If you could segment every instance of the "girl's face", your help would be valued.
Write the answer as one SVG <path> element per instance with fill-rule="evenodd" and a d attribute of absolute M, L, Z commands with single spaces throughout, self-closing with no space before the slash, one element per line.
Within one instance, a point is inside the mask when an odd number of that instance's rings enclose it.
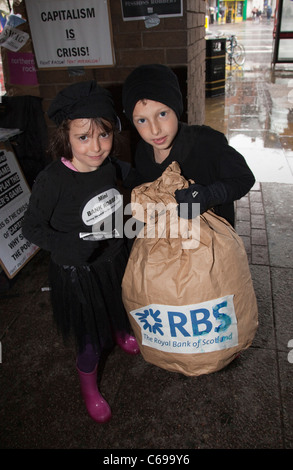
<path fill-rule="evenodd" d="M 113 140 L 113 132 L 107 133 L 101 126 L 93 125 L 90 119 L 76 119 L 71 121 L 69 129 L 69 140 L 71 147 L 73 157 L 72 159 L 72 163 L 77 170 L 81 172 L 88 172 L 96 170 L 101 165 L 111 152 Z"/>
<path fill-rule="evenodd" d="M 164 104 L 152 100 L 144 99 L 136 103 L 133 112 L 133 122 L 142 139 L 153 146 L 155 158 L 158 163 L 162 162 L 169 155 L 173 142 L 178 130 L 178 120 L 174 111 Z"/>

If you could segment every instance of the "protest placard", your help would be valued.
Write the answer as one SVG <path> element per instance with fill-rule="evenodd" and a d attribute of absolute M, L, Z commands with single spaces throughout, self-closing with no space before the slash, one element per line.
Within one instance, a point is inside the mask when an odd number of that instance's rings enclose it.
<path fill-rule="evenodd" d="M 112 32 L 108 1 L 88 0 L 82 3 L 78 0 L 65 0 L 61 2 L 57 0 L 26 0 L 26 5 L 38 68 L 98 67 L 114 65 L 114 53 L 112 41 Z"/>
<path fill-rule="evenodd" d="M 8 277 L 13 278 L 18 272 L 31 258 L 36 253 L 39 248 L 23 237 L 21 226 L 24 214 L 27 209 L 30 196 L 30 189 L 27 183 L 13 151 L 9 144 L 0 142 L 0 264 Z"/>

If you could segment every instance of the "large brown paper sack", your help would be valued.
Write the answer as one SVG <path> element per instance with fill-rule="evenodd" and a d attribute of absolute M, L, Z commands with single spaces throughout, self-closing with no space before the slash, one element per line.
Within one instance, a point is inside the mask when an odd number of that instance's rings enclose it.
<path fill-rule="evenodd" d="M 180 232 L 178 237 L 170 238 L 172 217 L 166 218 L 165 231 L 160 228 L 160 234 L 155 234 L 154 238 L 147 237 L 148 224 L 154 215 L 150 210 L 146 217 L 146 210 L 149 203 L 160 201 L 166 205 L 172 202 L 176 210 L 174 190 L 188 187 L 188 182 L 181 176 L 179 165 L 174 161 L 156 181 L 139 186 L 132 191 L 133 214 L 135 218 L 148 222 L 134 242 L 122 284 L 123 301 L 143 357 L 148 362 L 162 368 L 190 376 L 194 376 L 215 372 L 226 366 L 243 350 L 250 346 L 256 333 L 258 322 L 257 304 L 246 253 L 242 240 L 228 222 L 209 211 L 193 220 L 185 221 L 192 236 L 190 240 L 184 238 L 184 230 Z M 158 226 L 162 214 L 154 218 Z M 142 204 L 144 211 L 138 209 L 137 204 Z"/>

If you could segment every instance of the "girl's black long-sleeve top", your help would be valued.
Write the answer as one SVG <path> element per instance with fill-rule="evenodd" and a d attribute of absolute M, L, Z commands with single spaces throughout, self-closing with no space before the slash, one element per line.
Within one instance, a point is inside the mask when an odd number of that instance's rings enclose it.
<path fill-rule="evenodd" d="M 28 208 L 25 214 L 22 226 L 23 235 L 32 242 L 43 249 L 49 251 L 54 262 L 61 265 L 85 265 L 90 264 L 105 256 L 110 258 L 115 255 L 123 243 L 122 234 L 117 237 L 100 240 L 95 239 L 92 233 L 110 230 L 114 230 L 115 217 L 119 219 L 119 211 L 123 208 L 122 197 L 116 187 L 116 170 L 108 158 L 97 170 L 85 173 L 73 171 L 67 167 L 59 160 L 52 162 L 39 174 L 33 186 Z M 79 237 L 81 233 L 88 235 L 83 238 Z"/>

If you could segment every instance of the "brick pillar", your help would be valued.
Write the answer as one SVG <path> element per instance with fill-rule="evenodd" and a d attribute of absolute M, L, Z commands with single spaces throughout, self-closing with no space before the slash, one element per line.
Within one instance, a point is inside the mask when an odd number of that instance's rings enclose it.
<path fill-rule="evenodd" d="M 203 124 L 205 119 L 205 50 L 206 46 L 205 41 L 205 29 L 204 25 L 206 4 L 204 0 L 186 0 L 187 18 L 187 61 L 188 65 L 187 80 L 188 124 Z"/>

